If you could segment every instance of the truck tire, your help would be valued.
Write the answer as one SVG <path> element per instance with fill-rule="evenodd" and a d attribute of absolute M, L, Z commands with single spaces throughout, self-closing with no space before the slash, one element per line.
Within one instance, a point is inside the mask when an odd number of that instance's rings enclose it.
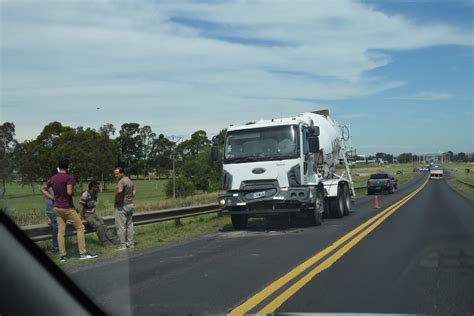
<path fill-rule="evenodd" d="M 321 225 L 322 221 L 323 211 L 324 213 L 324 200 L 323 193 L 322 189 L 319 187 L 317 188 L 316 189 L 316 193 L 314 207 L 308 211 L 309 222 L 311 226 L 317 226 Z"/>
<path fill-rule="evenodd" d="M 342 186 L 338 186 L 338 188 L 337 197 L 333 198 L 330 199 L 330 211 L 331 217 L 336 218 L 340 218 L 344 216 L 344 203 L 343 188 Z"/>
<path fill-rule="evenodd" d="M 248 216 L 244 214 L 232 214 L 231 217 L 231 221 L 233 226 L 235 230 L 241 230 L 246 228 L 248 223 Z"/>
<path fill-rule="evenodd" d="M 390 186 L 388 190 L 389 195 L 390 194 L 393 194 L 394 192 L 394 187 L 392 186 Z"/>
<path fill-rule="evenodd" d="M 343 191 L 344 207 L 344 215 L 349 215 L 351 208 L 351 197 L 348 185 L 344 183 L 343 187 Z"/>
<path fill-rule="evenodd" d="M 367 195 L 373 195 L 374 193 L 371 189 L 367 189 Z"/>

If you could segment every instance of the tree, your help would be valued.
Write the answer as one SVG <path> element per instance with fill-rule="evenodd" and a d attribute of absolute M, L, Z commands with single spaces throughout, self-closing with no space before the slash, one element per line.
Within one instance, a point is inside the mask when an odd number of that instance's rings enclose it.
<path fill-rule="evenodd" d="M 376 153 L 375 158 L 378 160 L 383 160 L 384 162 L 393 163 L 393 155 L 380 152 L 378 153 Z"/>
<path fill-rule="evenodd" d="M 79 183 L 80 190 L 84 190 L 82 183 L 93 178 L 100 173 L 97 161 L 97 156 L 99 151 L 97 147 L 97 142 L 99 138 L 99 134 L 94 129 L 79 127 L 78 128 L 69 130 L 63 133 L 60 138 L 57 150 L 61 153 L 61 157 L 65 157 L 69 159 L 71 163 L 70 166 L 70 171 Z"/>
<path fill-rule="evenodd" d="M 154 140 L 153 147 L 154 152 L 153 157 L 152 164 L 158 174 L 166 174 L 166 177 L 168 177 L 170 173 L 169 172 L 172 168 L 172 162 L 174 150 L 176 149 L 176 143 L 172 141 L 167 138 L 162 134 L 160 134 L 157 139 Z"/>
<path fill-rule="evenodd" d="M 188 159 L 184 162 L 181 168 L 181 174 L 185 176 L 192 181 L 196 189 L 209 192 L 217 190 L 221 188 L 220 178 L 222 173 L 222 164 L 211 161 L 211 147 L 206 147 L 196 156 Z"/>
<path fill-rule="evenodd" d="M 96 149 L 97 153 L 97 160 L 98 172 L 97 177 L 103 184 L 103 190 L 106 190 L 106 185 L 107 181 L 112 179 L 113 169 L 115 168 L 117 153 L 116 154 L 117 147 L 115 141 L 110 138 L 115 132 L 115 128 L 112 124 L 108 123 L 101 126 L 98 131 L 98 136 Z"/>
<path fill-rule="evenodd" d="M 58 122 L 52 122 L 45 126 L 40 134 L 36 139 L 37 149 L 37 156 L 39 164 L 38 175 L 39 178 L 47 178 L 50 176 L 52 168 L 56 167 L 60 158 L 68 156 L 68 148 L 72 147 L 74 144 L 70 142 L 69 146 L 63 145 L 61 150 L 58 150 L 61 135 L 66 132 L 71 130 L 71 127 L 65 126 Z"/>
<path fill-rule="evenodd" d="M 14 123 L 8 122 L 4 122 L 0 127 L 0 174 L 2 185 L 2 193 L 1 197 L 3 198 L 6 192 L 6 181 L 10 179 L 12 176 L 15 165 L 14 152 L 17 142 L 14 138 L 15 134 L 15 127 Z"/>
<path fill-rule="evenodd" d="M 184 176 L 182 175 L 181 175 L 176 178 L 176 197 L 181 197 L 181 198 L 189 196 L 193 194 L 194 194 L 195 188 L 192 182 Z M 165 187 L 165 192 L 168 197 L 172 197 L 174 192 L 173 187 L 173 180 L 171 179 L 166 182 Z"/>
<path fill-rule="evenodd" d="M 154 147 L 156 135 L 152 130 L 150 126 L 146 125 L 139 130 L 139 133 L 141 149 L 140 161 L 144 177 L 148 176 L 150 161 L 154 160 L 155 151 Z"/>
<path fill-rule="evenodd" d="M 413 157 L 412 153 L 403 153 L 398 156 L 398 162 L 401 163 L 407 163 L 412 162 Z"/>
<path fill-rule="evenodd" d="M 183 162 L 186 158 L 191 157 L 195 157 L 206 148 L 209 148 L 211 145 L 211 141 L 207 137 L 206 131 L 199 130 L 192 134 L 190 139 L 186 140 L 178 145 L 176 151 L 177 149 L 178 156 L 180 161 Z"/>
<path fill-rule="evenodd" d="M 27 184 L 31 185 L 33 195 L 35 191 L 35 184 L 40 180 L 44 180 L 48 179 L 46 178 L 41 179 L 38 171 L 40 170 L 40 161 L 38 157 L 39 153 L 38 146 L 37 142 L 34 140 L 26 141 L 18 145 L 15 150 L 15 155 L 17 162 L 18 173 L 22 184 Z"/>
<path fill-rule="evenodd" d="M 446 159 L 449 161 L 453 161 L 454 155 L 455 154 L 451 151 L 448 151 L 446 154 Z"/>
<path fill-rule="evenodd" d="M 461 152 L 454 155 L 454 160 L 458 162 L 466 162 L 468 161 L 468 157 L 465 152 Z"/>
<path fill-rule="evenodd" d="M 142 147 L 140 134 L 140 125 L 137 123 L 126 123 L 121 126 L 121 130 L 119 132 L 119 136 L 116 140 L 117 144 L 117 150 L 119 155 L 118 160 L 119 165 L 125 168 L 129 174 L 138 174 L 141 172 L 140 168 L 139 163 L 141 156 L 141 149 Z"/>

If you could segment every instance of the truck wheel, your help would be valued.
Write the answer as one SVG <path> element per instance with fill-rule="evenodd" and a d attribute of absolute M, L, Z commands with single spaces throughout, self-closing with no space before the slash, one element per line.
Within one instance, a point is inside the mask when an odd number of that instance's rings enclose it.
<path fill-rule="evenodd" d="M 330 212 L 332 217 L 335 218 L 339 218 L 343 217 L 344 213 L 344 202 L 343 191 L 342 186 L 338 186 L 338 190 L 337 197 L 333 198 L 330 199 Z"/>
<path fill-rule="evenodd" d="M 316 188 L 316 195 L 315 199 L 314 208 L 308 212 L 310 226 L 317 226 L 321 225 L 322 221 L 322 218 L 324 210 L 324 199 L 322 191 L 320 188 Z"/>
<path fill-rule="evenodd" d="M 343 188 L 344 209 L 344 215 L 349 215 L 351 208 L 351 197 L 349 189 L 347 184 L 344 184 L 342 188 Z"/>
<path fill-rule="evenodd" d="M 389 186 L 388 192 L 389 194 L 393 194 L 394 192 L 394 188 L 392 185 L 390 188 Z"/>
<path fill-rule="evenodd" d="M 244 214 L 232 214 L 231 217 L 231 221 L 234 228 L 234 229 L 239 230 L 245 229 L 247 227 L 248 221 L 248 216 Z"/>
<path fill-rule="evenodd" d="M 373 191 L 371 189 L 367 189 L 367 195 L 373 195 Z"/>

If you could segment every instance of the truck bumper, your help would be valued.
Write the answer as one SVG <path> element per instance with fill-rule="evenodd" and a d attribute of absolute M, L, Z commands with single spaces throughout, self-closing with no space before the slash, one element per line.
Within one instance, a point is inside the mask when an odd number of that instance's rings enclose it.
<path fill-rule="evenodd" d="M 291 187 L 291 188 L 279 190 L 273 197 L 258 196 L 260 192 L 247 192 L 245 191 L 229 192 L 218 197 L 218 202 L 221 209 L 231 214 L 264 215 L 299 212 L 309 207 L 312 203 L 313 195 L 309 187 Z"/>
<path fill-rule="evenodd" d="M 368 190 L 370 190 L 374 192 L 381 192 L 390 190 L 390 186 L 376 186 L 372 187 L 368 187 Z"/>

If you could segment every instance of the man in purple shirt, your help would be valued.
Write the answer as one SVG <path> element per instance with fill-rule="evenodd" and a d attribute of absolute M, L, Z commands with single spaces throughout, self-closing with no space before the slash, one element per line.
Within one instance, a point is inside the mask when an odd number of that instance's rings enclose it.
<path fill-rule="evenodd" d="M 62 159 L 59 163 L 59 172 L 48 180 L 47 186 L 52 188 L 54 192 L 54 199 L 53 203 L 55 212 L 57 216 L 58 232 L 58 242 L 60 259 L 61 263 L 66 261 L 65 236 L 66 222 L 71 222 L 76 230 L 78 247 L 81 261 L 82 260 L 98 257 L 87 252 L 85 245 L 84 228 L 82 222 L 73 205 L 72 199 L 73 191 L 73 187 L 75 183 L 74 177 L 68 174 L 69 160 L 67 159 Z"/>

